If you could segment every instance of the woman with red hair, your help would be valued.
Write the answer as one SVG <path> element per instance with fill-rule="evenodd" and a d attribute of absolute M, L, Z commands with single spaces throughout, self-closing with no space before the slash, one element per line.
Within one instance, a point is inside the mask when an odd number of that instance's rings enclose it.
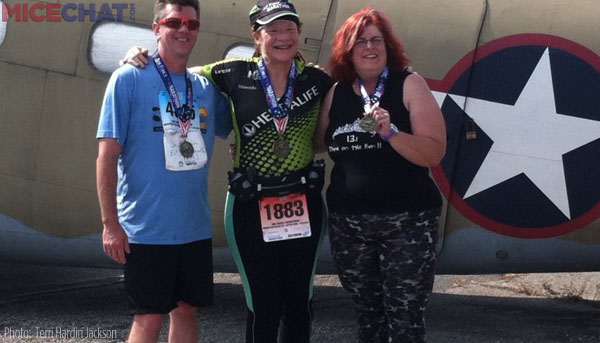
<path fill-rule="evenodd" d="M 365 8 L 347 19 L 335 36 L 330 68 L 336 84 L 327 95 L 321 114 L 315 137 L 316 149 L 328 151 L 335 164 L 327 194 L 327 201 L 330 212 L 330 236 L 332 251 L 342 285 L 352 294 L 358 318 L 358 342 L 425 342 L 424 311 L 433 287 L 436 240 L 442 197 L 428 174 L 428 167 L 439 164 L 445 152 L 446 135 L 444 121 L 438 106 L 423 78 L 407 70 L 408 58 L 401 43 L 392 30 L 390 22 L 383 13 L 372 8 Z"/>

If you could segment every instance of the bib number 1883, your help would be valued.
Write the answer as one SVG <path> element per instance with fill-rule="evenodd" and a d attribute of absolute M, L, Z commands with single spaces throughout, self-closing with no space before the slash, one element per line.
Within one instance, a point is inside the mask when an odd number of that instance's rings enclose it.
<path fill-rule="evenodd" d="M 263 209 L 264 209 L 268 220 L 277 219 L 289 218 L 298 217 L 302 217 L 305 211 L 303 202 L 299 200 L 290 201 L 281 203 L 274 203 L 276 204 L 267 203 L 263 205 Z"/>
<path fill-rule="evenodd" d="M 307 207 L 306 194 L 292 194 L 284 197 L 270 197 L 259 200 L 260 215 L 264 241 L 269 242 L 285 240 L 297 238 L 310 237 L 311 235 L 310 224 Z"/>

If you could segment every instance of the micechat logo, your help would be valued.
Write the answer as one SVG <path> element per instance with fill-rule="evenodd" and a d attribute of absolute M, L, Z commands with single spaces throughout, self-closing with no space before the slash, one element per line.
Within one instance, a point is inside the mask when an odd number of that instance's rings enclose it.
<path fill-rule="evenodd" d="M 89 21 L 94 22 L 104 21 L 121 22 L 126 15 L 130 20 L 135 21 L 135 3 L 97 3 L 45 3 L 15 2 L 12 6 L 2 2 L 1 13 L 1 21 L 6 22 L 9 18 L 17 22 L 26 22 L 30 21 L 37 22 L 77 22 Z"/>

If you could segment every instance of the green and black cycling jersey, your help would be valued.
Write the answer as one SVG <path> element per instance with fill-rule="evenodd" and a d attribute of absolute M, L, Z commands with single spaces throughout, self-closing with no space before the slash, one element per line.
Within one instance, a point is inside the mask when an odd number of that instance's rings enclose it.
<path fill-rule="evenodd" d="M 313 142 L 314 132 L 321 103 L 333 83 L 330 77 L 322 71 L 296 60 L 299 75 L 294 87 L 294 96 L 288 123 L 283 137 L 289 142 L 290 152 L 285 158 L 278 158 L 273 152 L 273 145 L 279 136 L 269 112 L 266 98 L 258 74 L 258 65 L 259 57 L 243 59 L 231 59 L 204 66 L 203 73 L 229 97 L 232 111 L 233 128 L 236 136 L 237 150 L 233 167 L 244 169 L 254 166 L 259 176 L 266 177 L 280 176 L 285 172 L 298 170 L 310 164 L 314 158 Z"/>

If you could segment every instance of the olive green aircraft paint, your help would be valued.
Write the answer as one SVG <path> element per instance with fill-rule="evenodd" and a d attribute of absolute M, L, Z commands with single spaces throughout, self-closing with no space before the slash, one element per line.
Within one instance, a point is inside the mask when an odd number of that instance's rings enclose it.
<path fill-rule="evenodd" d="M 9 19 L 0 49 L 0 202 L 0 259 L 31 261 L 53 261 L 49 254 L 61 254 L 63 263 L 95 265 L 101 255 L 99 236 L 102 230 L 95 184 L 95 164 L 98 143 L 95 136 L 102 99 L 109 75 L 95 69 L 88 55 L 96 22 L 19 22 Z M 466 56 L 476 49 L 502 38 L 520 34 L 543 34 L 555 36 L 587 48 L 593 54 L 600 55 L 600 30 L 596 19 L 600 17 L 600 3 L 596 0 L 565 1 L 561 0 L 427 0 L 374 0 L 370 1 L 342 0 L 296 0 L 295 4 L 303 22 L 300 49 L 306 60 L 327 66 L 334 33 L 348 16 L 365 6 L 374 6 L 387 14 L 410 56 L 412 69 L 429 80 L 441 80 Z M 542 239 L 527 239 L 503 236 L 488 230 L 467 217 L 450 202 L 445 202 L 440 225 L 440 271 L 455 272 L 544 271 L 598 269 L 597 261 L 600 256 L 600 223 L 597 219 L 561 236 Z M 237 44 L 253 45 L 247 13 L 256 1 L 201 1 L 201 29 L 188 66 L 200 65 L 222 59 L 228 49 Z M 213 241 L 216 248 L 226 247 L 223 219 L 226 193 L 226 172 L 232 164 L 227 148 L 234 140 L 233 135 L 226 141 L 216 140 L 209 178 L 209 191 L 213 222 Z M 71 256 L 68 249 L 60 249 L 65 238 L 95 239 L 99 247 L 88 255 L 83 252 Z M 125 15 L 125 22 L 150 29 L 153 15 L 152 2 L 136 2 L 134 23 Z M 462 252 L 474 249 L 481 253 L 480 267 L 476 268 Z M 58 250 L 46 251 L 40 249 L 38 239 L 56 239 Z M 323 259 L 330 261 L 326 245 Z M 5 0 L 6 5 L 15 5 L 15 0 Z M 31 250 L 39 251 L 34 255 L 26 255 Z"/>

